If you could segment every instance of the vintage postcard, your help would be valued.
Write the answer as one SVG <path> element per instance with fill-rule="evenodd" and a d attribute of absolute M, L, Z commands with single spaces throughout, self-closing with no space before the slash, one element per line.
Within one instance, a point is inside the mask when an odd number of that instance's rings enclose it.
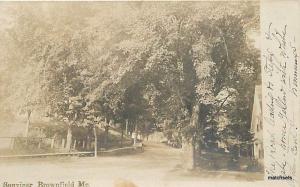
<path fill-rule="evenodd" d="M 0 2 L 0 187 L 141 187 L 210 186 L 300 186 L 299 132 L 300 125 L 299 76 L 300 0 L 235 1 L 208 1 L 58 1 Z"/>

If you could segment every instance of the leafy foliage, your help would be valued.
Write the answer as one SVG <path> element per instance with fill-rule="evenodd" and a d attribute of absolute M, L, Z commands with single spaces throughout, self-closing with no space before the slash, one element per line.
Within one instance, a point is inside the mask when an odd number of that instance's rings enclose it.
<path fill-rule="evenodd" d="M 255 82 L 259 82 L 259 52 L 253 46 L 246 33 L 258 28 L 257 7 L 255 2 L 210 3 L 200 2 L 130 2 L 106 4 L 97 2 L 97 6 L 72 3 L 57 5 L 49 3 L 41 12 L 27 4 L 22 4 L 14 11 L 21 10 L 17 15 L 9 14 L 15 23 L 1 31 L 2 41 L 8 44 L 2 53 L 4 65 L 0 72 L 16 72 L 10 75 L 6 74 L 1 75 L 1 83 L 5 83 L 10 79 L 14 80 L 13 85 L 1 84 L 1 90 L 4 90 L 0 105 L 7 106 L 13 111 L 26 107 L 42 115 L 47 115 L 54 119 L 78 126 L 87 126 L 109 120 L 122 123 L 128 120 L 142 128 L 144 122 L 161 123 L 166 120 L 172 121 L 171 125 L 166 125 L 165 130 L 179 138 L 196 136 L 204 145 L 206 141 L 217 141 L 232 138 L 244 142 L 252 140 L 249 130 L 251 119 L 251 109 Z M 44 7 L 41 2 L 37 7 Z"/>

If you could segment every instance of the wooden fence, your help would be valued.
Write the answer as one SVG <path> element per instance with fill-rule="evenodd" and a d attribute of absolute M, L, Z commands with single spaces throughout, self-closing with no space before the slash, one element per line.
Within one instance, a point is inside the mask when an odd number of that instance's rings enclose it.
<path fill-rule="evenodd" d="M 67 156 L 94 156 L 94 152 L 92 151 L 87 151 L 85 152 L 77 152 L 59 153 L 52 153 L 34 154 L 28 154 L 12 155 L 8 155 L 0 156 L 0 159 L 17 158 L 33 158 L 48 157 Z M 127 147 L 120 148 L 108 150 L 106 151 L 99 151 L 97 152 L 99 156 L 115 156 L 127 154 L 138 153 L 145 151 L 142 144 L 138 144 L 138 145 Z"/>
<path fill-rule="evenodd" d="M 66 143 L 65 139 L 52 138 L 22 137 L 0 137 L 0 158 L 18 158 L 37 157 L 60 156 L 89 156 L 94 155 L 94 141 L 77 140 L 73 139 L 71 149 L 66 149 Z M 143 150 L 142 145 L 138 145 L 112 149 L 107 150 L 102 148 L 98 150 L 99 155 L 117 155 L 129 153 Z"/>
<path fill-rule="evenodd" d="M 0 137 L 0 151 L 3 150 L 13 150 L 22 147 L 22 148 L 30 146 L 33 147 L 40 149 L 43 148 L 47 148 L 55 150 L 62 150 L 66 149 L 66 141 L 63 137 L 62 139 L 56 138 L 35 137 Z M 80 140 L 74 139 L 73 141 L 72 139 L 71 150 L 81 149 L 80 150 L 92 149 L 94 145 L 93 146 L 94 142 L 92 141 Z"/>

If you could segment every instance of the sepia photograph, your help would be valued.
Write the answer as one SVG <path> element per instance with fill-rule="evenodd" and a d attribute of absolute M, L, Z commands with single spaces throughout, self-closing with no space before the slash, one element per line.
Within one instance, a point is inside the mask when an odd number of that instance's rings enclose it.
<path fill-rule="evenodd" d="M 264 181 L 264 159 L 260 38 L 260 3 L 256 1 L 221 1 L 165 2 L 161 1 L 147 2 L 140 1 L 134 2 L 0 2 L 0 169 L 0 176 L 3 187 L 74 187 L 111 186 L 116 187 L 167 186 L 168 182 L 177 181 Z"/>

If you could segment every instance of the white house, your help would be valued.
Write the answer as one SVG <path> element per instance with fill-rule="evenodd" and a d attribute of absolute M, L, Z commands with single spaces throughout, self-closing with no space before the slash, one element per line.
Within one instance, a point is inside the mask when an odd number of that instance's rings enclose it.
<path fill-rule="evenodd" d="M 258 160 L 259 163 L 263 164 L 264 153 L 263 144 L 263 133 L 262 114 L 262 89 L 261 85 L 256 85 L 255 90 L 254 100 L 252 114 L 251 129 L 254 134 L 253 151 L 253 155 L 254 159 Z"/>

